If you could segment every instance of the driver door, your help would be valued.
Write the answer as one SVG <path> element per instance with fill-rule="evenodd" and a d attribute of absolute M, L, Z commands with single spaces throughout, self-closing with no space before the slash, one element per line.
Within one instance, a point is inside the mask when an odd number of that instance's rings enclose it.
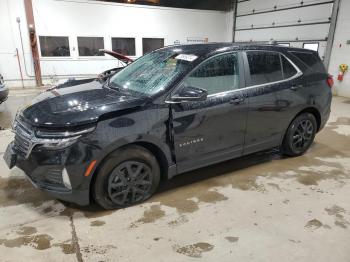
<path fill-rule="evenodd" d="M 237 52 L 231 52 L 214 56 L 204 61 L 185 78 L 178 91 L 187 86 L 204 89 L 207 91 L 208 95 L 205 101 L 184 101 L 180 103 L 171 104 L 171 115 L 173 127 L 173 136 L 178 172 L 180 173 L 236 157 L 241 156 L 243 151 L 247 113 L 248 108 L 247 101 L 244 97 L 244 72 L 241 54 Z"/>

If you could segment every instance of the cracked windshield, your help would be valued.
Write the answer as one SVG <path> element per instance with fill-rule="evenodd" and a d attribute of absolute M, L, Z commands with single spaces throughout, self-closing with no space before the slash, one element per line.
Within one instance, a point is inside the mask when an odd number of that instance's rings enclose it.
<path fill-rule="evenodd" d="M 110 79 L 109 87 L 133 92 L 143 96 L 150 96 L 162 91 L 173 81 L 180 75 L 188 70 L 192 61 L 196 58 L 195 56 L 185 57 L 172 51 L 157 51 L 146 55 L 137 60 L 118 73 Z"/>

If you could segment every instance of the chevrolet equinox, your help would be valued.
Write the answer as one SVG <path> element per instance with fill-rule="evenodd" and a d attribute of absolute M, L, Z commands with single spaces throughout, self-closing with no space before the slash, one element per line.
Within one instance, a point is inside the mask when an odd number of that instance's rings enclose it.
<path fill-rule="evenodd" d="M 82 205 L 87 205 L 93 200 L 106 209 L 123 207 L 144 201 L 155 192 L 160 181 L 191 170 L 274 147 L 279 147 L 282 153 L 288 156 L 299 156 L 306 152 L 313 142 L 316 133 L 324 127 L 330 114 L 332 78 L 328 75 L 316 51 L 271 45 L 246 45 L 223 43 L 180 45 L 159 49 L 141 57 L 104 81 L 95 80 L 81 85 L 53 88 L 42 93 L 33 100 L 31 104 L 19 110 L 13 123 L 14 141 L 8 145 L 4 158 L 10 168 L 16 166 L 23 170 L 35 186 L 57 198 Z"/>

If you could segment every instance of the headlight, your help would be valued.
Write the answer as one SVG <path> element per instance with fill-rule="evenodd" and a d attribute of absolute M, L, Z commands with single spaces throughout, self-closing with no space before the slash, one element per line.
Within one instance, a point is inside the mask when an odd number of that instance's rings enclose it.
<path fill-rule="evenodd" d="M 81 129 L 73 131 L 53 131 L 37 130 L 35 133 L 37 138 L 51 138 L 55 139 L 60 138 L 69 138 L 78 137 L 84 134 L 90 133 L 90 132 L 94 131 L 95 127 L 88 127 L 90 128 Z"/>
<path fill-rule="evenodd" d="M 61 131 L 55 132 L 51 131 L 37 130 L 35 134 L 37 141 L 38 139 L 37 144 L 40 144 L 41 147 L 51 149 L 62 149 L 70 146 L 73 144 L 83 135 L 91 132 L 94 131 L 95 127 L 91 127 L 87 128 L 73 131 Z"/>

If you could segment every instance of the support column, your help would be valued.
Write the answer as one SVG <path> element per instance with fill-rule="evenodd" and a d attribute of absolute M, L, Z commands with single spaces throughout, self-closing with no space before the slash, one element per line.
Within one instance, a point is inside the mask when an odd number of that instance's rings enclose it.
<path fill-rule="evenodd" d="M 36 83 L 37 86 L 42 86 L 42 80 L 40 64 L 39 54 L 37 42 L 37 38 L 36 34 L 34 17 L 33 13 L 32 0 L 24 0 L 25 9 L 27 24 L 29 35 L 31 50 L 33 59 L 35 75 Z"/>

